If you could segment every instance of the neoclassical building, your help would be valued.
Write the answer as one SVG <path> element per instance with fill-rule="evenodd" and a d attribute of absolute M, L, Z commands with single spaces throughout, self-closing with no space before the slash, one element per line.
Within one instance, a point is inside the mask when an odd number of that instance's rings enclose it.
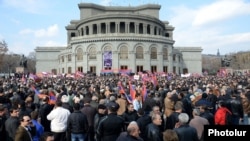
<path fill-rule="evenodd" d="M 202 47 L 174 47 L 174 42 L 173 35 L 174 27 L 170 25 L 168 21 L 161 21 L 159 18 L 159 11 L 162 6 L 155 4 L 148 4 L 134 7 L 130 6 L 125 7 L 117 6 L 103 6 L 91 3 L 80 3 L 78 5 L 80 12 L 80 20 L 71 20 L 69 25 L 66 26 L 67 34 L 67 46 L 63 47 L 36 47 L 35 51 L 37 60 L 36 67 L 36 72 L 52 72 L 56 74 L 63 73 L 75 73 L 76 71 L 96 73 L 98 75 L 103 72 L 115 70 L 116 72 L 120 70 L 131 70 L 131 72 L 135 73 L 146 70 L 154 72 L 172 72 L 177 74 L 186 73 L 201 73 L 202 67 Z"/>

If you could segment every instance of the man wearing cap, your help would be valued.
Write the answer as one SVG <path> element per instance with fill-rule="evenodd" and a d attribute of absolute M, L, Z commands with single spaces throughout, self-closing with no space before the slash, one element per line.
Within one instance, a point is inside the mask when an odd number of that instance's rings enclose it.
<path fill-rule="evenodd" d="M 110 102 L 107 104 L 108 114 L 108 115 L 104 117 L 103 118 L 100 122 L 97 129 L 97 133 L 98 135 L 101 139 L 101 141 L 115 141 L 118 137 L 123 130 L 124 132 L 124 119 L 121 117 L 117 115 L 117 110 L 119 109 L 119 105 L 115 102 Z"/>

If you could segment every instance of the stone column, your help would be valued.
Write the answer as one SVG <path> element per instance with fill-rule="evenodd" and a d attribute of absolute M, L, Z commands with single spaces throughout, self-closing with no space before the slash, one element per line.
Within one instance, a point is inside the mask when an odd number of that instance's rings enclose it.
<path fill-rule="evenodd" d="M 143 54 L 144 56 L 145 64 L 144 62 L 143 69 L 146 70 L 151 70 L 151 62 L 150 51 L 147 50 L 143 52 L 145 53 Z"/>
<path fill-rule="evenodd" d="M 97 56 L 97 60 L 101 60 L 97 62 L 99 63 L 96 64 L 96 72 L 99 73 L 97 72 L 101 73 L 100 72 L 103 68 L 103 60 L 104 62 L 103 57 L 103 52 L 101 51 L 97 51 L 97 55 L 95 56 Z M 98 73 L 98 75 L 99 75 L 99 74 Z"/>
<path fill-rule="evenodd" d="M 114 59 L 119 57 L 119 55 L 118 51 L 112 51 L 112 68 L 114 69 L 118 69 L 119 67 L 119 61 L 118 60 L 120 59 Z"/>
<path fill-rule="evenodd" d="M 120 33 L 120 25 L 118 21 L 115 25 L 116 25 L 116 29 L 115 33 Z"/>
<path fill-rule="evenodd" d="M 147 33 L 147 25 L 143 24 L 143 34 L 146 35 Z"/>
<path fill-rule="evenodd" d="M 168 52 L 169 50 L 169 55 L 168 58 L 169 62 L 168 69 L 169 67 L 168 71 L 170 72 L 173 72 L 173 52 L 172 47 L 167 48 L 169 49 Z"/>
<path fill-rule="evenodd" d="M 88 66 L 89 68 L 88 61 L 88 57 L 89 53 L 88 52 L 84 52 L 83 57 L 83 65 L 82 63 L 83 67 L 83 72 L 86 73 L 87 73 L 88 69 L 89 70 Z"/>
<path fill-rule="evenodd" d="M 157 58 L 158 62 L 159 62 L 157 66 L 157 70 L 158 72 L 162 72 L 163 70 L 164 63 L 163 62 L 163 53 L 161 52 L 157 52 Z"/>
<path fill-rule="evenodd" d="M 133 51 L 129 51 L 128 57 L 128 61 L 132 63 L 129 63 L 128 68 L 133 70 L 131 71 L 134 72 L 136 71 L 136 62 L 135 51 L 131 50 Z"/>
<path fill-rule="evenodd" d="M 109 28 L 109 24 L 107 22 L 106 24 L 106 34 L 110 33 Z"/>

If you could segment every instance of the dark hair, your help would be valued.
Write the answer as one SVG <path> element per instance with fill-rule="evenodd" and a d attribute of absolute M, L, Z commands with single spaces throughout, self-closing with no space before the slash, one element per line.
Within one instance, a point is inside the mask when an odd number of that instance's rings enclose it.
<path fill-rule="evenodd" d="M 19 115 L 19 120 L 20 122 L 24 120 L 23 117 L 27 116 L 30 117 L 30 115 L 26 114 L 21 114 L 23 115 Z"/>
<path fill-rule="evenodd" d="M 74 110 L 80 110 L 80 104 L 78 103 L 74 103 L 73 106 Z"/>
<path fill-rule="evenodd" d="M 56 106 L 60 106 L 58 107 L 62 106 L 62 101 L 58 99 L 56 101 Z"/>
<path fill-rule="evenodd" d="M 38 112 L 37 111 L 33 111 L 29 114 L 31 115 L 31 119 L 37 120 L 38 118 Z"/>
<path fill-rule="evenodd" d="M 51 132 L 44 132 L 40 137 L 39 141 L 46 141 L 47 138 L 51 136 L 53 136 L 55 135 Z"/>
<path fill-rule="evenodd" d="M 116 113 L 120 106 L 118 106 L 120 105 L 115 102 L 112 102 L 112 101 L 108 103 L 107 106 L 109 111 L 113 113 Z"/>

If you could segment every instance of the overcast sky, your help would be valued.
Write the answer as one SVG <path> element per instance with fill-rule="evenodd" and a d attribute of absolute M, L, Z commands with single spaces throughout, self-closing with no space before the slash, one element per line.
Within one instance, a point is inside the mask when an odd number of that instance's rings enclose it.
<path fill-rule="evenodd" d="M 31 51 L 32 53 L 37 46 L 66 46 L 67 39 L 65 27 L 69 24 L 71 20 L 78 20 L 80 17 L 80 12 L 77 5 L 82 2 L 93 3 L 108 6 L 136 6 L 149 3 L 161 5 L 160 14 L 160 20 L 167 21 L 175 28 L 174 33 L 175 46 L 188 47 L 202 47 L 203 51 L 202 54 L 216 54 L 218 49 L 222 55 L 242 51 L 250 51 L 250 0 L 0 0 L 0 15 L 1 19 L 0 24 L 0 40 L 5 40 L 8 44 L 9 52 L 14 53 L 28 55 Z"/>

